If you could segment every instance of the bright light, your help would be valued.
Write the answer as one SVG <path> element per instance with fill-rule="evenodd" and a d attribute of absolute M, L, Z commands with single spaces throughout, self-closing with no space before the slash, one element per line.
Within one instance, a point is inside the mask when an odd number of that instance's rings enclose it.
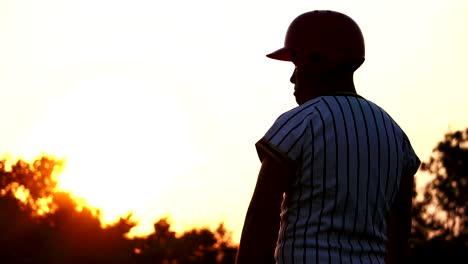
<path fill-rule="evenodd" d="M 167 206 L 158 207 L 149 205 L 150 201 L 164 203 L 167 196 L 176 190 L 182 175 L 187 173 L 202 158 L 202 153 L 196 153 L 189 137 L 190 126 L 184 112 L 188 112 L 176 97 L 140 81 L 113 76 L 79 82 L 56 103 L 51 105 L 43 118 L 38 120 L 33 132 L 33 139 L 25 144 L 32 149 L 46 149 L 52 153 L 66 158 L 66 167 L 59 177 L 59 188 L 71 192 L 75 196 L 84 198 L 87 204 L 101 210 L 104 222 L 111 222 L 117 220 L 119 216 L 125 216 L 130 212 L 134 212 L 135 219 L 148 218 L 155 221 L 157 217 L 166 214 Z"/>

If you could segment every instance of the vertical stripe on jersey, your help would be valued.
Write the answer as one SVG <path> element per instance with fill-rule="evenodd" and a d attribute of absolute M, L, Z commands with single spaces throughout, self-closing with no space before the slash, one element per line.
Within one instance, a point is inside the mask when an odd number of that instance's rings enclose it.
<path fill-rule="evenodd" d="M 288 155 L 289 155 L 298 142 L 302 139 L 306 131 L 307 130 L 305 130 L 301 132 L 301 133 L 291 145 L 288 149 L 286 153 Z M 280 146 L 282 142 L 283 142 L 288 135 L 285 135 L 282 139 L 278 144 Z M 296 128 L 300 126 L 300 123 L 294 127 L 290 130 L 290 132 L 294 131 Z M 312 114 L 308 114 L 306 117 L 310 116 Z"/>
<path fill-rule="evenodd" d="M 366 135 L 367 163 L 367 172 L 365 175 L 367 176 L 366 189 L 365 203 L 364 204 L 366 205 L 365 212 L 363 231 L 362 234 L 365 234 L 365 230 L 367 227 L 368 213 L 369 215 L 368 209 L 369 209 L 367 205 L 369 200 L 369 196 L 370 176 L 370 166 L 371 162 L 370 149 L 370 142 L 369 133 L 368 122 L 361 103 L 359 100 L 355 100 L 358 102 L 359 107 L 364 123 Z M 360 255 L 361 258 L 364 251 L 365 250 L 361 250 L 360 254 L 361 256 Z M 372 262 L 369 255 L 369 261 Z M 368 243 L 371 248 L 372 251 L 372 246 Z"/>
<path fill-rule="evenodd" d="M 310 193 L 310 201 L 312 201 L 313 197 L 314 187 L 314 173 L 313 175 L 314 170 L 315 148 L 315 142 L 314 138 L 312 138 L 311 143 L 311 152 L 310 167 L 311 165 L 310 174 L 311 172 L 310 179 L 310 184 L 311 188 Z M 307 244 L 307 235 L 309 224 L 308 224 L 311 218 L 312 212 L 313 206 L 312 208 L 313 203 L 311 202 L 309 204 L 309 211 L 308 216 L 306 221 L 306 225 L 304 229 L 304 234 L 303 245 L 308 245 Z M 303 248 L 303 263 L 307 263 L 307 247 L 305 246 Z M 310 126 L 311 136 L 315 135 L 314 134 L 314 126 L 312 120 L 309 121 Z"/>
<path fill-rule="evenodd" d="M 322 178 L 323 176 L 322 183 L 323 184 L 322 189 L 323 189 L 321 206 L 319 214 L 318 224 L 316 234 L 316 263 L 319 263 L 319 238 L 320 230 L 322 222 L 322 218 L 325 201 L 326 191 L 325 193 L 326 187 L 326 174 L 327 168 L 326 164 L 327 158 L 326 151 L 327 147 L 325 129 L 325 123 L 322 114 L 319 110 L 320 109 L 315 109 L 320 117 L 322 130 L 323 140 L 323 149 L 324 147 L 323 156 L 323 167 Z M 328 253 L 330 256 L 330 247 L 328 244 Z"/>
<path fill-rule="evenodd" d="M 303 189 L 303 185 L 301 184 L 299 184 L 299 193 L 297 201 L 297 208 L 296 221 L 295 221 L 293 226 L 293 230 L 292 251 L 292 264 L 294 264 L 295 248 L 296 239 L 297 227 L 298 222 L 300 219 L 300 215 L 301 209 L 300 211 L 301 206 L 300 205 Z M 292 145 L 289 149 L 288 152 L 293 148 L 299 140 L 299 139 L 303 138 L 304 135 L 307 130 L 305 128 L 304 130 L 298 138 Z M 299 178 L 298 181 L 300 181 L 303 179 Z"/>
<path fill-rule="evenodd" d="M 359 136 L 356 118 L 356 115 L 354 111 L 350 101 L 348 97 L 345 97 L 346 100 L 351 111 L 355 132 L 356 142 L 356 151 L 357 155 L 356 156 L 357 160 L 356 167 L 356 175 L 360 175 L 360 147 Z M 359 207 L 355 205 L 355 210 L 353 226 L 352 233 L 351 231 L 350 237 L 354 235 L 356 232 L 357 219 L 358 215 L 358 211 Z M 359 177 L 356 177 L 356 197 L 355 201 L 359 201 Z M 352 256 L 354 252 L 354 248 L 350 240 L 348 242 L 350 246 L 350 259 L 352 262 Z M 359 240 L 358 242 L 362 250 L 362 246 Z"/>
<path fill-rule="evenodd" d="M 375 218 L 377 212 L 379 208 L 378 206 L 379 202 L 379 195 L 381 192 L 381 166 L 382 168 L 381 159 L 381 147 L 380 142 L 381 140 L 379 128 L 375 114 L 374 109 L 368 104 L 371 111 L 375 127 L 376 134 L 377 138 L 377 164 L 378 166 L 376 171 L 377 173 L 377 187 L 375 199 L 375 203 L 373 212 L 372 217 L 372 226 L 373 236 L 376 237 L 376 232 L 375 227 L 377 223 Z M 380 262 L 377 256 L 377 262 L 380 263 Z M 376 252 L 373 253 L 376 254 Z"/>
<path fill-rule="evenodd" d="M 335 190 L 333 206 L 331 213 L 331 216 L 330 229 L 333 230 L 334 221 L 334 217 L 336 209 L 336 203 L 338 199 L 337 195 L 338 195 L 339 178 L 338 177 L 338 167 L 340 166 L 338 158 L 338 154 L 339 152 L 338 147 L 338 143 L 337 126 L 334 114 L 330 106 L 327 101 L 328 100 L 324 100 L 324 102 L 328 109 L 332 119 L 333 127 L 333 131 L 335 147 L 334 149 L 335 155 L 334 171 L 335 175 Z M 327 242 L 330 249 L 330 232 L 327 232 Z M 331 264 L 331 253 L 329 249 L 328 251 L 329 259 L 329 263 Z M 340 263 L 341 261 L 341 253 L 340 255 Z M 325 151 L 327 151 L 326 148 Z"/>
<path fill-rule="evenodd" d="M 343 212 L 347 210 L 349 194 L 350 180 L 350 168 L 349 164 L 350 162 L 349 158 L 350 156 L 349 145 L 350 145 L 348 137 L 348 130 L 347 123 L 345 119 L 345 116 L 344 111 L 342 105 L 339 100 L 335 97 L 333 97 L 340 110 L 341 116 L 342 116 L 345 134 L 345 146 L 344 144 L 346 151 L 346 176 L 347 174 L 346 189 L 345 200 L 343 208 Z M 340 263 L 342 263 L 342 254 L 343 246 L 341 242 L 341 234 L 344 232 L 345 228 L 346 215 L 347 214 L 343 213 L 342 224 L 341 230 L 338 234 L 339 252 Z"/>
<path fill-rule="evenodd" d="M 282 139 L 278 142 L 278 146 L 282 146 L 281 145 L 290 133 L 298 128 L 301 124 L 302 123 L 298 123 L 297 125 L 290 129 L 288 133 L 284 135 Z M 302 137 L 302 135 L 305 131 L 303 131 L 301 135 L 301 136 L 297 137 L 296 141 L 292 144 L 291 145 L 288 149 L 286 154 L 289 154 L 296 144 Z"/>

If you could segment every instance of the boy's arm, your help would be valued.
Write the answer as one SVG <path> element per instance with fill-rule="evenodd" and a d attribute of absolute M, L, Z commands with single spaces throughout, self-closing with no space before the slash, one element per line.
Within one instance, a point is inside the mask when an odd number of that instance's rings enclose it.
<path fill-rule="evenodd" d="M 251 263 L 274 263 L 274 254 L 279 230 L 281 203 L 288 184 L 288 168 L 284 163 L 267 155 L 263 160 L 254 191 L 246 216 L 236 260 L 236 264 Z"/>

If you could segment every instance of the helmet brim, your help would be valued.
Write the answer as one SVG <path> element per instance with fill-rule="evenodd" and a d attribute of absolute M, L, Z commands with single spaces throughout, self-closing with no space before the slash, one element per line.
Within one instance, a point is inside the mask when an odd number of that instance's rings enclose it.
<path fill-rule="evenodd" d="M 269 58 L 277 60 L 286 61 L 292 61 L 292 58 L 290 49 L 284 47 L 271 53 L 266 55 Z"/>

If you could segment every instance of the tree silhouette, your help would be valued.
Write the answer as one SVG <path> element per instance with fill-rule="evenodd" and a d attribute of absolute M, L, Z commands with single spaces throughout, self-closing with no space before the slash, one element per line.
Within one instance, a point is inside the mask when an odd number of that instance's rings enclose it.
<path fill-rule="evenodd" d="M 0 186 L 1 190 L 0 203 L 0 231 L 2 235 L 0 241 L 0 262 L 5 263 L 125 263 L 131 263 L 132 251 L 130 243 L 124 236 L 135 224 L 128 218 L 119 221 L 107 228 L 103 229 L 99 217 L 99 212 L 86 208 L 79 209 L 77 204 L 68 193 L 56 191 L 57 181 L 54 174 L 61 169 L 63 162 L 47 157 L 43 157 L 30 164 L 21 160 L 17 161 L 8 171 L 5 165 L 7 161 L 2 161 L 0 167 Z M 20 190 L 23 194 L 23 199 L 18 199 L 16 193 Z"/>
<path fill-rule="evenodd" d="M 230 239 L 224 226 L 220 224 L 214 233 L 207 228 L 193 229 L 185 232 L 177 237 L 176 232 L 170 231 L 170 224 L 167 218 L 163 218 L 154 224 L 154 233 L 144 238 L 138 238 L 134 240 L 135 244 L 136 252 L 138 252 L 137 263 L 176 263 L 180 264 L 191 263 L 234 263 L 237 250 L 238 249 L 230 244 Z"/>
<path fill-rule="evenodd" d="M 468 141 L 468 129 L 447 133 L 442 141 L 438 143 L 428 161 L 422 163 L 421 171 L 430 173 L 435 178 L 427 184 L 423 191 L 423 201 L 414 201 L 413 208 L 414 213 L 411 243 L 414 259 L 426 259 L 430 264 L 434 261 L 444 261 L 448 263 L 457 263 L 456 259 L 464 259 L 464 264 L 468 256 Z"/>
<path fill-rule="evenodd" d="M 230 245 L 230 236 L 222 224 L 213 232 L 206 228 L 194 229 L 178 235 L 170 229 L 170 222 L 163 218 L 154 224 L 154 233 L 147 236 L 130 239 L 125 236 L 136 224 L 129 216 L 120 219 L 111 225 L 104 228 L 100 220 L 100 212 L 86 207 L 80 208 L 69 193 L 58 191 L 56 175 L 63 167 L 63 162 L 49 157 L 42 157 L 31 163 L 20 160 L 7 169 L 7 160 L 0 161 L 0 263 L 117 263 L 121 264 L 130 263 L 234 263 L 237 247 Z"/>

